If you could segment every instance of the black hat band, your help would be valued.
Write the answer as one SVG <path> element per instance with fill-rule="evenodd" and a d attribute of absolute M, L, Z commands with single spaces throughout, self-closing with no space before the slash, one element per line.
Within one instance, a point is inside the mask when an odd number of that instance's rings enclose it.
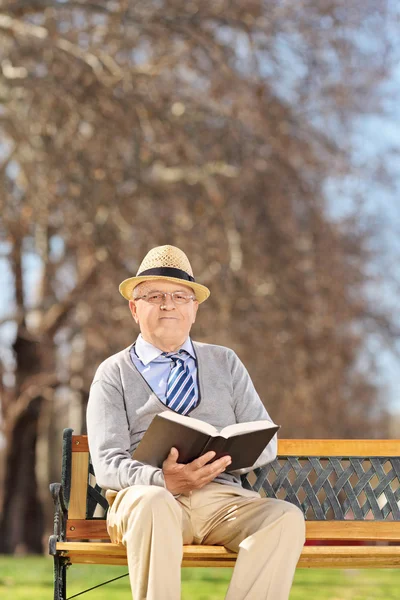
<path fill-rule="evenodd" d="M 169 267 L 158 267 L 152 268 L 138 273 L 136 277 L 149 276 L 157 276 L 170 277 L 179 279 L 191 282 L 195 282 L 195 278 L 190 275 L 181 269 Z"/>

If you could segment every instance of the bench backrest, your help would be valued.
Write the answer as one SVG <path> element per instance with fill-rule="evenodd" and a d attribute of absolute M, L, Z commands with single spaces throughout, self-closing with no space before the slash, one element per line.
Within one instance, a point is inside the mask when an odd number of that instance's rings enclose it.
<path fill-rule="evenodd" d="M 340 539 L 355 540 L 383 540 L 400 542 L 400 440 L 279 440 L 278 457 L 274 462 L 243 477 L 242 482 L 245 487 L 256 490 L 263 496 L 277 498 L 294 503 L 302 509 L 307 520 L 307 539 L 330 540 Z M 87 436 L 73 434 L 71 429 L 64 430 L 62 484 L 68 509 L 67 540 L 88 539 L 108 539 L 105 518 L 107 503 L 96 483 L 90 459 Z"/>

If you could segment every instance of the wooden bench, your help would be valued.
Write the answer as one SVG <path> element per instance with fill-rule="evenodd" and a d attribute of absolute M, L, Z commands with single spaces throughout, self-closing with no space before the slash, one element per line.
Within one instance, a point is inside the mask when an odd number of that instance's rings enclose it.
<path fill-rule="evenodd" d="M 274 462 L 243 477 L 244 487 L 259 491 L 262 496 L 284 499 L 297 505 L 303 510 L 306 520 L 307 541 L 298 564 L 299 568 L 372 568 L 387 568 L 400 567 L 400 440 L 279 440 L 278 457 Z M 49 486 L 55 503 L 54 532 L 49 541 L 49 552 L 54 558 L 54 600 L 66 600 L 66 567 L 75 563 L 127 565 L 125 548 L 111 543 L 106 528 L 105 514 L 107 503 L 95 481 L 86 436 L 74 435 L 72 429 L 66 429 L 63 438 L 62 483 Z M 222 546 L 184 546 L 182 566 L 233 567 L 237 555 Z"/>

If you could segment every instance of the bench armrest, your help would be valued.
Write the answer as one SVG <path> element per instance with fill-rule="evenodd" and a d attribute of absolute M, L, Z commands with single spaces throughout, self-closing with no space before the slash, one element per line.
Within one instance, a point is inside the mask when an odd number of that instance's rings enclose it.
<path fill-rule="evenodd" d="M 59 541 L 65 541 L 66 537 L 66 527 L 68 516 L 68 511 L 64 497 L 63 489 L 61 483 L 52 483 L 50 486 L 50 491 L 53 498 L 55 508 L 54 515 L 54 533 L 49 539 L 49 554 L 55 556 L 56 554 L 56 543 Z"/>

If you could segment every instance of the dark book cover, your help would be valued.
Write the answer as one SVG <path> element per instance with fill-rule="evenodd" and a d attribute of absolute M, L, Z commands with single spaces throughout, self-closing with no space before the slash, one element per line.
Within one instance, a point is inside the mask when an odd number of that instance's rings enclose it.
<path fill-rule="evenodd" d="M 218 435 L 210 435 L 186 425 L 157 415 L 153 420 L 144 435 L 138 446 L 132 454 L 132 458 L 146 464 L 161 468 L 172 447 L 176 447 L 179 453 L 178 462 L 187 464 L 210 450 L 217 452 L 214 460 L 229 454 L 233 459 L 228 471 L 231 471 L 252 466 L 276 433 L 280 427 L 266 422 L 268 428 L 236 434 L 228 438 Z"/>
<path fill-rule="evenodd" d="M 252 466 L 269 443 L 280 427 L 276 426 L 267 429 L 247 432 L 236 435 L 226 438 L 220 436 L 214 437 L 210 437 L 208 442 L 202 453 L 212 450 L 216 452 L 216 456 L 214 460 L 223 456 L 229 455 L 233 461 L 227 470 L 232 471 Z"/>

